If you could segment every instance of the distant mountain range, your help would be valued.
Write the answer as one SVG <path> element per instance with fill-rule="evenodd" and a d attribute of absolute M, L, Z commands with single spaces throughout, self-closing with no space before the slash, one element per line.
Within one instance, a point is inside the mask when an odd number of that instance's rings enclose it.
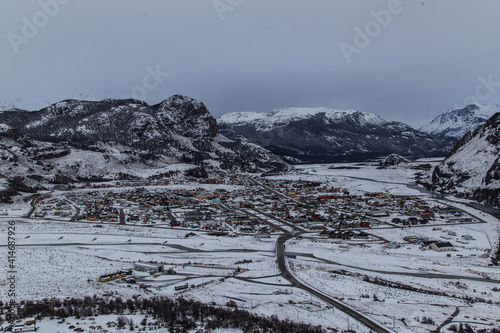
<path fill-rule="evenodd" d="M 12 108 L 0 102 L 0 111 L 6 111 Z"/>
<path fill-rule="evenodd" d="M 421 131 L 438 136 L 455 138 L 459 139 L 468 132 L 473 131 L 479 126 L 483 124 L 492 116 L 497 112 L 500 112 L 500 106 L 493 104 L 489 105 L 477 104 L 470 104 L 460 108 L 449 110 L 433 119 L 430 123 L 420 128 Z"/>
<path fill-rule="evenodd" d="M 230 172 L 242 172 L 265 173 L 288 170 L 288 164 L 263 148 L 250 143 L 236 142 L 219 134 L 217 123 L 203 103 L 182 95 L 176 95 L 154 106 L 135 100 L 116 100 L 110 99 L 98 102 L 70 100 L 60 102 L 38 111 L 27 111 L 21 110 L 0 112 L 0 189 L 12 193 L 18 188 L 39 188 L 47 184 L 62 183 L 70 181 L 125 179 L 145 178 L 180 173 L 198 177 L 208 177 L 211 173 Z"/>
<path fill-rule="evenodd" d="M 292 162 L 313 163 L 356 161 L 382 157 L 395 153 L 407 157 L 418 157 L 445 156 L 456 143 L 455 139 L 437 137 L 417 130 L 401 122 L 387 121 L 373 114 L 351 110 L 336 110 L 324 108 L 282 108 L 263 113 L 247 112 L 238 112 L 225 114 L 219 120 L 219 126 L 221 133 L 232 139 L 255 143 Z"/>
<path fill-rule="evenodd" d="M 404 161 L 404 157 L 448 156 L 445 161 L 434 170 L 430 186 L 439 191 L 461 193 L 490 204 L 498 205 L 499 161 L 498 113 L 472 132 L 468 129 L 483 121 L 488 114 L 495 110 L 495 106 L 471 105 L 444 113 L 423 129 L 434 134 L 425 133 L 400 122 L 388 121 L 373 114 L 350 110 L 335 110 L 324 108 L 282 108 L 263 113 L 239 112 L 226 114 L 216 122 L 203 103 L 185 96 L 175 95 L 160 103 L 151 106 L 141 101 L 108 99 L 103 101 L 66 100 L 37 111 L 13 109 L 0 103 L 0 201 L 9 201 L 11 196 L 19 192 L 30 192 L 56 184 L 78 181 L 149 178 L 180 174 L 201 177 L 223 172 L 275 173 L 291 169 L 288 163 L 321 163 L 366 160 L 396 154 L 386 161 L 391 165 Z M 466 133 L 459 143 L 455 136 L 461 132 Z"/>
<path fill-rule="evenodd" d="M 439 192 L 455 194 L 462 197 L 477 200 L 491 206 L 500 207 L 500 112 L 495 114 L 484 123 L 472 132 L 467 132 L 461 139 L 442 163 L 434 168 L 431 181 L 431 188 Z"/>

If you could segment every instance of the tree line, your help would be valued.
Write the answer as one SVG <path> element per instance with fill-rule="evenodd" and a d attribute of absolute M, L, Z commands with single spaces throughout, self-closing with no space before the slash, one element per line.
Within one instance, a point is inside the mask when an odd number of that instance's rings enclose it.
<path fill-rule="evenodd" d="M 19 318 L 34 317 L 41 319 L 47 317 L 53 317 L 64 318 L 72 316 L 77 318 L 114 314 L 120 315 L 129 314 L 143 314 L 148 315 L 159 322 L 162 327 L 170 328 L 169 332 L 186 332 L 200 327 L 209 331 L 221 328 L 228 328 L 239 329 L 244 332 L 261 333 L 275 332 L 280 333 L 326 333 L 325 329 L 320 326 L 294 322 L 287 319 L 280 319 L 276 315 L 266 316 L 256 314 L 231 306 L 220 306 L 182 298 L 174 299 L 162 296 L 143 298 L 137 295 L 129 299 L 124 300 L 120 297 L 102 297 L 96 295 L 92 297 L 59 299 L 55 298 L 39 300 L 24 300 L 19 303 L 18 313 Z"/>

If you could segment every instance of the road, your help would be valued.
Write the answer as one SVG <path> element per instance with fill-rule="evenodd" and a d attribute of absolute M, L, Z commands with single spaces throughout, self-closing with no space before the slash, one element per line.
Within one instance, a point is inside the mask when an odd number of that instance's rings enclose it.
<path fill-rule="evenodd" d="M 119 224 L 124 225 L 126 224 L 126 220 L 124 210 L 121 208 L 119 211 Z"/>
<path fill-rule="evenodd" d="M 36 208 L 36 201 L 40 198 L 40 194 L 35 194 L 30 197 L 31 198 L 30 205 L 31 206 L 30 210 L 22 217 L 26 218 L 30 218 L 32 214 Z"/>
<path fill-rule="evenodd" d="M 455 311 L 452 314 L 449 318 L 448 318 L 441 324 L 435 329 L 431 332 L 440 332 L 442 328 L 452 322 L 454 318 L 458 315 L 460 311 L 459 307 L 456 307 Z"/>
<path fill-rule="evenodd" d="M 292 285 L 301 289 L 311 294 L 333 306 L 344 312 L 365 325 L 369 328 L 377 332 L 392 332 L 383 326 L 335 299 L 324 294 L 304 284 L 295 278 L 289 270 L 286 264 L 285 245 L 286 241 L 294 237 L 291 233 L 287 232 L 278 238 L 276 246 L 277 263 L 282 276 L 289 281 Z"/>
<path fill-rule="evenodd" d="M 35 210 L 36 208 L 36 204 L 37 204 L 39 200 L 44 199 L 50 196 L 53 191 L 50 192 L 45 194 L 35 194 L 30 197 L 32 199 L 30 203 L 31 208 L 30 209 L 23 217 L 26 218 L 31 218 L 31 216 Z"/>
<path fill-rule="evenodd" d="M 250 215 L 260 220 L 262 218 L 256 214 L 259 214 L 265 216 L 270 219 L 270 220 L 265 220 L 265 222 L 273 228 L 280 231 L 284 233 L 288 232 L 286 229 L 281 226 L 270 221 L 271 220 L 274 220 L 283 224 L 299 232 L 299 233 L 303 233 L 307 232 L 305 230 L 294 225 L 284 220 L 267 213 L 265 213 L 257 209 L 254 208 L 250 210 L 248 209 L 240 209 L 243 211 L 249 215 Z"/>
<path fill-rule="evenodd" d="M 260 183 L 256 180 L 251 178 L 247 178 L 251 181 L 256 185 L 261 187 L 262 188 L 274 193 L 279 196 L 281 196 L 288 200 L 294 201 L 296 203 L 300 205 L 302 205 L 302 203 L 296 199 L 282 193 L 266 185 Z"/>
<path fill-rule="evenodd" d="M 168 214 L 168 216 L 171 222 L 171 226 L 174 225 L 178 225 L 178 224 L 180 225 L 178 221 L 175 217 L 170 211 Z"/>
<path fill-rule="evenodd" d="M 479 210 L 492 215 L 499 219 L 500 219 L 500 209 L 498 209 L 487 206 L 478 203 L 474 203 L 467 203 L 467 205 Z"/>
<path fill-rule="evenodd" d="M 297 279 L 289 270 L 286 264 L 285 243 L 289 240 L 300 234 L 305 233 L 305 230 L 294 225 L 284 220 L 263 212 L 253 209 L 257 213 L 279 222 L 295 230 L 298 234 L 294 235 L 287 230 L 269 221 L 265 221 L 273 227 L 283 232 L 283 234 L 278 239 L 276 245 L 276 254 L 278 267 L 282 276 L 289 281 L 292 285 L 305 291 L 311 294 L 342 311 L 362 323 L 375 332 L 392 332 L 380 324 L 333 298 L 318 291 L 311 287 L 306 285 Z M 268 187 L 261 184 L 254 180 L 252 180 L 256 185 L 274 192 L 289 199 L 290 198 Z M 249 214 L 256 216 L 247 210 L 245 211 Z"/>
<path fill-rule="evenodd" d="M 390 275 L 405 276 L 422 278 L 435 279 L 465 280 L 476 281 L 480 282 L 496 284 L 500 284 L 500 280 L 485 278 L 481 277 L 467 276 L 454 275 L 434 273 L 417 273 L 409 272 L 387 271 L 371 269 L 369 268 L 350 265 L 338 263 L 330 260 L 315 256 L 314 254 L 307 253 L 303 253 L 287 252 L 288 256 L 293 256 L 298 257 L 300 256 L 314 259 L 332 265 L 364 271 L 369 272 Z"/>
<path fill-rule="evenodd" d="M 70 201 L 66 199 L 65 200 L 66 202 L 74 207 L 76 211 L 74 215 L 71 217 L 70 221 L 73 222 L 74 222 L 78 221 L 78 217 L 80 216 L 81 209 L 77 205 Z"/>
<path fill-rule="evenodd" d="M 283 219 L 261 211 L 256 208 L 251 210 L 242 210 L 251 215 L 256 216 L 261 218 L 265 216 L 265 220 L 269 225 L 283 233 L 277 240 L 275 253 L 277 262 L 281 275 L 295 287 L 299 288 L 333 306 L 365 325 L 372 330 L 378 332 L 392 332 L 388 328 L 346 305 L 338 300 L 323 293 L 307 285 L 296 278 L 289 269 L 287 265 L 287 256 L 285 252 L 285 243 L 296 236 L 305 233 L 305 230 Z M 198 249 L 193 249 L 185 247 L 181 245 L 173 244 L 131 243 L 130 242 L 118 244 L 83 244 L 79 243 L 53 244 L 43 244 L 20 245 L 21 246 L 52 246 L 99 245 L 115 245 L 119 246 L 128 245 L 156 245 L 167 246 L 179 250 L 190 252 L 205 252 Z M 281 196 L 289 200 L 298 201 L 283 194 L 252 179 L 255 185 Z M 388 182 L 378 181 L 377 182 L 384 183 L 405 185 L 412 188 L 415 188 L 422 192 L 431 193 L 423 189 L 418 187 L 413 184 L 405 184 L 393 182 Z M 34 197 L 31 203 L 32 208 L 26 216 L 30 217 L 36 206 L 36 202 L 44 196 Z M 119 224 L 125 224 L 125 215 L 122 208 L 120 211 Z M 223 252 L 234 251 L 249 252 L 249 250 L 226 250 L 224 251 L 207 251 L 210 252 Z M 438 275 L 432 274 L 437 278 L 453 278 L 452 276 Z M 411 273 L 392 272 L 392 274 L 405 275 L 411 275 Z M 365 178 L 349 177 L 363 180 L 376 181 L 371 179 Z M 428 277 L 418 273 L 413 276 Z M 174 217 L 170 214 L 171 221 L 175 221 Z M 380 272 L 382 273 L 391 274 L 391 272 Z M 293 230 L 293 234 L 288 230 Z M 465 277 L 456 277 L 460 279 Z M 257 281 L 248 281 L 252 283 Z M 443 198 L 442 200 L 450 201 Z"/>
<path fill-rule="evenodd" d="M 285 243 L 290 239 L 295 238 L 292 234 L 286 230 L 268 221 L 270 225 L 285 233 L 277 239 L 276 252 L 278 267 L 283 277 L 289 281 L 292 285 L 301 289 L 317 297 L 330 304 L 359 321 L 371 329 L 377 332 L 391 332 L 387 328 L 369 318 L 335 299 L 324 294 L 306 285 L 297 279 L 289 270 L 286 264 Z M 390 272 L 380 272 L 380 273 L 412 276 L 417 277 L 431 278 L 462 279 L 475 280 L 485 282 L 497 283 L 498 282 L 482 278 L 467 277 L 439 274 L 430 274 Z M 350 178 L 392 184 L 404 185 L 410 188 L 415 189 L 434 197 L 435 194 L 420 187 L 415 184 L 401 183 L 396 182 L 380 181 L 367 178 L 355 177 L 348 177 Z M 498 216 L 499 210 L 497 210 L 477 204 L 473 205 L 473 207 L 484 211 L 490 214 Z M 260 214 L 280 222 L 295 229 L 299 228 L 273 216 L 256 210 Z M 290 200 L 290 198 L 268 187 L 258 183 L 256 180 L 252 180 L 255 184 L 282 196 Z M 439 198 L 451 206 L 453 206 L 453 202 L 441 196 Z M 477 216 L 472 216 L 482 222 L 486 221 Z M 298 230 L 301 234 L 305 230 Z"/>

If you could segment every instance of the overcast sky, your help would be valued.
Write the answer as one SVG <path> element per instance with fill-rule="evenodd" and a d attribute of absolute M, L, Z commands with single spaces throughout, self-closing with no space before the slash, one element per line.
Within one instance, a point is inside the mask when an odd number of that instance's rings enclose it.
<path fill-rule="evenodd" d="M 500 0 L 469 1 L 449 0 L 365 0 L 135 0 L 1 0 L 0 5 L 0 102 L 31 110 L 39 109 L 58 101 L 86 94 L 96 99 L 134 97 L 156 104 L 174 94 L 184 94 L 204 102 L 214 116 L 237 111 L 266 111 L 280 107 L 324 107 L 372 112 L 386 119 L 420 125 L 452 107 L 470 101 L 500 104 L 500 19 Z"/>

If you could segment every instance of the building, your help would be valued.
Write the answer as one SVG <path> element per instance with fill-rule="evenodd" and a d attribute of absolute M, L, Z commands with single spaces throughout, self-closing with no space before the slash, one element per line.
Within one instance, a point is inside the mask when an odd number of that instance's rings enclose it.
<path fill-rule="evenodd" d="M 423 242 L 422 247 L 423 250 L 427 250 L 431 249 L 435 251 L 441 252 L 446 251 L 453 251 L 455 250 L 453 245 L 449 242 L 433 241 L 427 241 Z"/>
<path fill-rule="evenodd" d="M 447 251 L 454 251 L 454 246 L 449 242 L 437 242 L 430 245 L 430 249 L 440 252 Z"/>
<path fill-rule="evenodd" d="M 206 219 L 211 219 L 212 217 L 210 212 L 206 212 L 198 210 L 194 211 L 186 212 L 184 215 L 184 220 L 187 221 L 198 221 Z"/>
<path fill-rule="evenodd" d="M 360 227 L 363 228 L 370 228 L 370 222 L 368 221 L 361 221 L 360 223 Z"/>
<path fill-rule="evenodd" d="M 163 264 L 159 264 L 150 262 L 149 263 L 145 262 L 138 262 L 134 264 L 134 270 L 147 272 L 154 273 L 164 272 L 164 268 Z"/>
<path fill-rule="evenodd" d="M 366 212 L 367 217 L 368 216 L 375 217 L 384 217 L 389 216 L 388 212 L 383 210 L 370 210 Z"/>

